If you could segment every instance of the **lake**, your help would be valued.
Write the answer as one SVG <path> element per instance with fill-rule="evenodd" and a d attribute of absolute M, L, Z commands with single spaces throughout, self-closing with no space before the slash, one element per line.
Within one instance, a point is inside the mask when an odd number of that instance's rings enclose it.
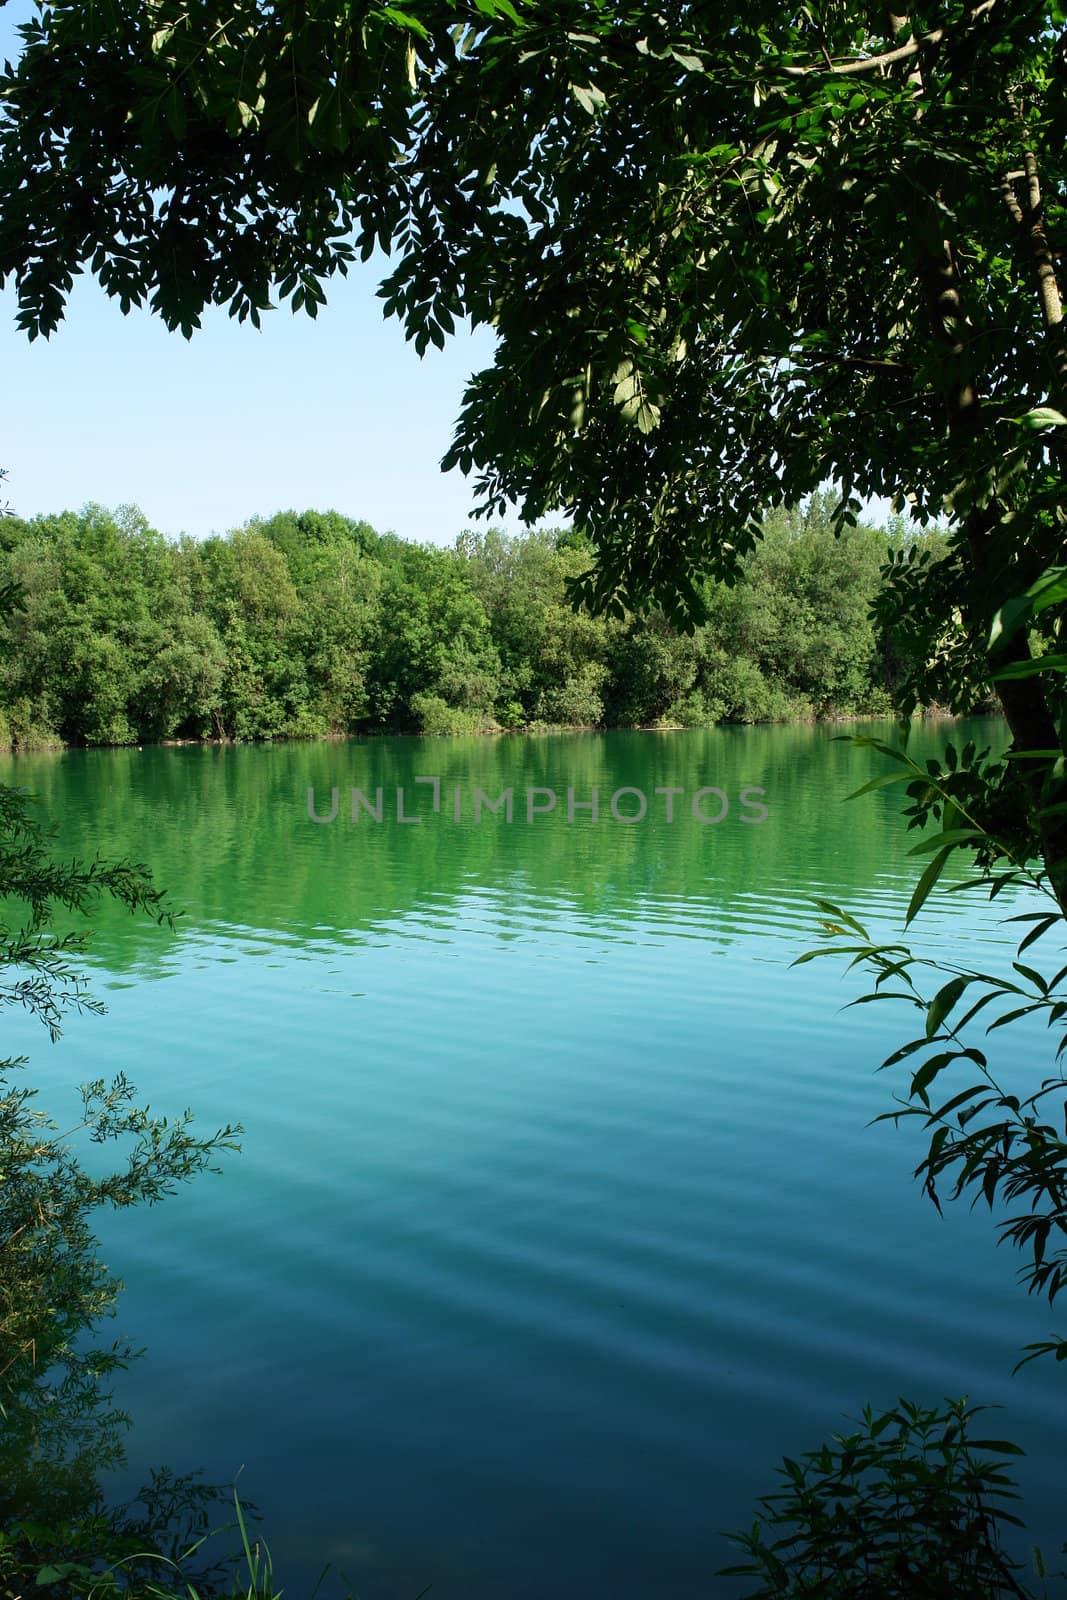
<path fill-rule="evenodd" d="M 159 1461 L 231 1480 L 258 1506 L 286 1594 L 303 1598 L 327 1560 L 343 1568 L 364 1600 L 487 1600 L 653 1600 L 667 1593 L 736 1594 L 714 1571 L 734 1557 L 721 1533 L 747 1525 L 782 1456 L 817 1446 L 864 1406 L 961 1395 L 1005 1406 L 989 1431 L 1019 1440 L 1030 1532 L 1053 1554 L 1067 1534 L 1061 1468 L 1067 1445 L 1062 1368 L 1041 1361 L 1010 1377 L 1021 1346 L 1064 1325 L 1014 1283 L 1018 1258 L 995 1247 L 988 1214 L 950 1208 L 942 1221 L 910 1176 L 924 1149 L 920 1131 L 867 1126 L 905 1082 L 874 1068 L 915 1026 L 892 1007 L 841 1008 L 867 986 L 836 960 L 789 966 L 821 933 L 812 898 L 826 896 L 888 936 L 898 934 L 916 874 L 891 790 L 843 803 L 881 764 L 818 727 L 73 752 L 4 760 L 1 775 L 38 793 L 68 852 L 124 854 L 147 863 L 184 913 L 173 932 L 107 909 L 99 915 L 90 966 L 109 1016 L 71 1019 L 60 1044 L 9 1016 L 7 1053 L 25 1049 L 51 1108 L 78 1082 L 124 1069 L 156 1111 L 193 1107 L 204 1125 L 241 1121 L 244 1152 L 157 1209 L 101 1219 L 107 1261 L 126 1281 L 120 1329 L 148 1352 L 116 1386 L 135 1423 L 116 1493 L 132 1490 Z M 1009 963 L 1015 945 L 1002 919 L 1027 904 L 935 895 L 914 936 L 988 968 Z M 1035 1031 L 998 1036 L 1039 1075 L 1051 1058 Z M 920 729 L 915 750 L 932 754 L 950 730 Z M 996 723 L 954 732 L 1003 742 Z M 598 788 L 599 817 L 579 808 Z"/>

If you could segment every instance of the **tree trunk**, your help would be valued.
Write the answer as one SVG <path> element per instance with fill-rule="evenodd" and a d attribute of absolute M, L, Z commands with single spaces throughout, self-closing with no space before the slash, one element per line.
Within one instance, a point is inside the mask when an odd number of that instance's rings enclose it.
<path fill-rule="evenodd" d="M 958 272 L 950 242 L 946 241 L 941 256 L 929 259 L 923 282 L 936 336 L 960 368 L 944 395 L 950 450 L 960 457 L 961 467 L 981 433 L 981 404 L 977 374 L 967 357 L 974 351 L 963 306 Z M 997 693 L 1012 736 L 1012 747 L 1016 752 L 1059 750 L 1062 746 L 1039 676 L 997 683 Z M 1050 884 L 1063 913 L 1067 916 L 1067 817 L 1041 817 L 1041 808 L 1049 803 L 1044 788 L 1048 757 L 1018 763 L 1027 782 L 1035 829 Z M 999 605 L 1008 598 L 1002 577 L 993 564 L 992 535 L 1001 518 L 1002 508 L 994 498 L 986 506 L 974 507 L 965 515 L 965 533 L 979 601 L 986 614 L 975 619 L 988 628 Z M 1032 658 L 1024 629 L 1011 639 L 997 658 L 1002 666 Z"/>

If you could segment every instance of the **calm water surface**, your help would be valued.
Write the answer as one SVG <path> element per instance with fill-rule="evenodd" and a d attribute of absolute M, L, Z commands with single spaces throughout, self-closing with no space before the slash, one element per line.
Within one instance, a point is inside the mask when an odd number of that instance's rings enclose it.
<path fill-rule="evenodd" d="M 872 1070 L 912 1025 L 887 1007 L 838 1011 L 865 986 L 830 961 L 789 969 L 819 933 L 812 897 L 828 896 L 888 935 L 899 932 L 914 876 L 890 791 L 841 803 L 878 765 L 822 728 L 69 753 L 2 764 L 41 797 L 70 851 L 122 853 L 147 862 L 185 912 L 174 932 L 102 913 L 91 963 L 109 1018 L 73 1020 L 58 1047 L 10 1022 L 54 1105 L 76 1082 L 124 1069 L 157 1110 L 194 1107 L 204 1124 L 244 1123 L 244 1152 L 158 1210 L 103 1220 L 108 1261 L 128 1283 L 120 1325 L 147 1353 L 118 1387 L 136 1422 L 121 1491 L 161 1460 L 230 1480 L 260 1506 L 287 1595 L 304 1596 L 327 1559 L 344 1568 L 364 1600 L 412 1600 L 430 1583 L 434 1600 L 648 1600 L 669 1593 L 732 1595 L 721 1532 L 745 1524 L 782 1455 L 818 1445 L 864 1405 L 961 1395 L 1005 1405 L 993 1431 L 1020 1440 L 1031 1533 L 1053 1547 L 1067 1535 L 1061 1466 L 1067 1443 L 1062 1371 L 1039 1362 L 1010 1378 L 1020 1345 L 1053 1331 L 1049 1308 L 1024 1296 L 984 1214 L 937 1216 L 909 1176 L 922 1151 L 919 1133 L 867 1125 L 901 1085 Z M 989 965 L 1011 961 L 1001 910 L 951 895 L 933 903 L 916 936 Z M 718 826 L 693 821 L 690 797 L 702 785 L 722 788 L 731 810 Z M 516 817 L 470 815 L 474 786 L 516 792 Z M 623 785 L 649 796 L 643 821 L 616 823 L 606 800 Z M 383 823 L 348 818 L 351 786 L 385 790 Z M 1012 1058 L 1045 1066 L 1040 1035 L 1007 1032 Z M 554 788 L 557 811 L 525 821 L 526 787 Z M 740 790 L 763 788 L 767 821 L 742 823 Z M 566 789 L 585 800 L 598 785 L 603 815 L 566 817 Z M 340 815 L 328 826 L 308 820 L 309 785 L 324 815 L 338 786 Z M 669 825 L 656 786 L 686 789 Z M 423 822 L 396 822 L 396 786 Z M 436 814 L 420 775 L 443 780 Z"/>

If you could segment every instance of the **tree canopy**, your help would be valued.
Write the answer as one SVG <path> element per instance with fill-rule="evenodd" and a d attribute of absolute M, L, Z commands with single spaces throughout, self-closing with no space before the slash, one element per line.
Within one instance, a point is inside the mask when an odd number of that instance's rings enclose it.
<path fill-rule="evenodd" d="M 381 292 L 418 344 L 441 343 L 460 315 L 498 327 L 499 357 L 468 394 L 452 459 L 477 470 L 485 509 L 517 497 L 529 516 L 573 510 L 601 550 L 597 596 L 651 594 L 696 609 L 688 578 L 709 563 L 727 571 L 766 504 L 797 500 L 829 477 L 850 493 L 912 496 L 921 516 L 977 493 L 971 438 L 958 412 L 978 401 L 981 469 L 1001 493 L 1025 443 L 1008 425 L 1046 400 L 1067 374 L 1052 250 L 1067 141 L 1061 5 L 968 0 L 894 17 L 881 8 L 676 5 L 663 12 L 584 0 L 417 4 L 289 4 L 122 0 L 87 7 L 64 0 L 25 30 L 26 50 L 2 86 L 0 270 L 16 279 L 24 327 L 46 333 L 56 327 L 73 274 L 87 264 L 124 307 L 147 299 L 169 324 L 190 333 L 207 303 L 256 319 L 275 297 L 315 312 L 330 274 L 379 246 L 399 257 Z M 1053 448 L 1044 437 L 1027 458 L 1032 472 Z"/>

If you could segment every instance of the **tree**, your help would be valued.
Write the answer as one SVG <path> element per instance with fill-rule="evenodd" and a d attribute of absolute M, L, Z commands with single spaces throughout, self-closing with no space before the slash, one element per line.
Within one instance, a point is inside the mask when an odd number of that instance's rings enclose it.
<path fill-rule="evenodd" d="M 869 708 L 870 679 L 879 648 L 879 636 L 870 612 L 872 598 L 879 593 L 881 571 L 888 553 L 885 535 L 862 523 L 833 535 L 830 496 L 814 495 L 802 512 L 775 512 L 768 520 L 760 543 L 746 564 L 745 572 L 753 593 L 765 597 L 766 615 L 763 621 L 762 665 L 793 694 L 804 697 L 818 714 L 831 709 Z"/>
<path fill-rule="evenodd" d="M 275 296 L 315 313 L 330 275 L 379 246 L 400 256 L 381 293 L 419 348 L 443 341 L 461 314 L 498 330 L 496 362 L 471 382 L 447 463 L 474 473 L 483 512 L 517 500 L 527 518 L 566 511 L 592 540 L 597 559 L 572 588 L 597 608 L 634 609 L 656 600 L 675 622 L 701 619 L 703 575 L 731 580 L 758 538 L 761 512 L 836 482 L 842 525 L 855 515 L 856 496 L 888 495 L 926 522 L 950 510 L 949 553 L 932 574 L 904 555 L 885 606 L 927 643 L 957 618 L 939 676 L 957 702 L 972 699 L 994 673 L 1018 751 L 1060 750 L 1057 681 L 1031 671 L 1027 628 L 1004 626 L 1002 609 L 1061 560 L 1067 354 L 1057 269 L 1067 131 L 1063 0 L 939 0 L 904 14 L 880 7 L 675 4 L 663 11 L 593 0 L 430 0 L 411 10 L 342 0 L 308 9 L 237 0 L 222 17 L 210 3 L 122 0 L 87 8 L 65 0 L 24 30 L 25 53 L 0 83 L 0 279 L 13 278 L 30 335 L 56 327 L 75 271 L 88 264 L 123 307 L 145 301 L 188 334 L 208 303 L 255 321 Z M 1027 758 L 1014 802 L 1066 901 L 1067 833 L 1052 757 Z M 928 661 L 920 649 L 901 687 L 906 705 L 922 696 Z M 1054 644 L 1063 596 L 1028 619 Z"/>
<path fill-rule="evenodd" d="M 393 539 L 382 542 L 384 566 L 380 604 L 372 644 L 369 690 L 374 715 L 379 724 L 422 728 L 430 732 L 475 731 L 482 722 L 491 723 L 500 667 L 484 606 L 465 580 L 464 567 L 455 552 Z"/>

